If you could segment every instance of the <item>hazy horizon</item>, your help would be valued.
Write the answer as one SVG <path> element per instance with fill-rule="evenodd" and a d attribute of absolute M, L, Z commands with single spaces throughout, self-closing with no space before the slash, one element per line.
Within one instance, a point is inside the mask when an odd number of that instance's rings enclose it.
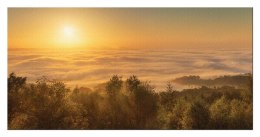
<path fill-rule="evenodd" d="M 234 75 L 246 73 L 252 73 L 252 54 L 251 50 L 55 50 L 34 50 L 34 52 L 18 49 L 9 51 L 8 73 L 14 72 L 19 75 L 28 77 L 28 82 L 35 82 L 39 77 L 46 76 L 51 79 L 55 79 L 63 81 L 72 88 L 77 86 L 87 87 L 92 88 L 99 84 L 106 82 L 112 75 L 116 74 L 123 77 L 125 79 L 132 75 L 136 75 L 143 80 L 151 81 L 151 84 L 155 85 L 157 89 L 161 89 L 166 86 L 167 81 L 173 80 L 175 78 L 187 75 L 198 75 L 204 78 L 212 78 L 225 75 Z"/>

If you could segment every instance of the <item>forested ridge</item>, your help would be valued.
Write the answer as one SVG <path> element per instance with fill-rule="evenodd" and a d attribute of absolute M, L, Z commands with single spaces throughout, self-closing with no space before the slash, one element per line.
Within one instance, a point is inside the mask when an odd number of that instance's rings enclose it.
<path fill-rule="evenodd" d="M 250 73 L 246 73 L 248 74 L 232 75 L 234 76 L 228 75 L 221 76 L 213 79 L 203 79 L 199 76 L 193 75 L 180 77 L 173 80 L 175 82 L 181 84 L 188 85 L 205 86 L 210 87 L 219 86 L 217 87 L 224 86 L 231 86 L 241 88 L 247 88 L 250 83 L 251 75 Z"/>
<path fill-rule="evenodd" d="M 112 76 L 106 83 L 100 85 L 93 89 L 81 87 L 76 87 L 73 89 L 68 88 L 65 83 L 43 77 L 39 79 L 34 83 L 28 83 L 26 77 L 21 77 L 11 73 L 8 78 L 8 129 L 253 129 L 253 91 L 252 87 L 253 81 L 251 73 L 246 75 L 246 82 L 241 80 L 235 84 L 241 84 L 244 86 L 234 85 L 203 86 L 179 91 L 175 89 L 174 82 L 166 82 L 164 91 L 156 92 L 154 87 L 148 82 L 142 81 L 136 76 L 131 76 L 124 81 L 121 76 L 116 75 Z M 234 79 L 234 77 L 226 79 Z"/>

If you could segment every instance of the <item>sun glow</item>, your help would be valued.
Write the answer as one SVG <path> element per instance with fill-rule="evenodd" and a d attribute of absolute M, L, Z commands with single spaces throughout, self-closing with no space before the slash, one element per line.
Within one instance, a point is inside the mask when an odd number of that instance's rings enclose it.
<path fill-rule="evenodd" d="M 74 33 L 74 28 L 73 28 L 69 26 L 65 26 L 63 29 L 64 36 L 69 37 L 73 37 Z"/>
<path fill-rule="evenodd" d="M 72 47 L 70 46 L 76 47 L 74 46 L 79 45 L 80 42 L 79 33 L 76 28 L 75 26 L 69 25 L 65 25 L 67 26 L 62 26 L 61 30 L 60 31 L 60 38 L 59 42 L 60 41 L 59 43 L 61 44 L 61 46 L 65 47 L 63 46 L 67 46 Z"/>

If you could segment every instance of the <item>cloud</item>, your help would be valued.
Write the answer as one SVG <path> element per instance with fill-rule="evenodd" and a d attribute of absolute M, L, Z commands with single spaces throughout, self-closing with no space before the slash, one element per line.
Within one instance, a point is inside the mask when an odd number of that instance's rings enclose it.
<path fill-rule="evenodd" d="M 21 69 L 28 68 L 29 68 L 29 69 L 33 67 L 34 68 L 43 68 L 56 65 L 64 65 L 68 62 L 65 60 L 57 59 L 49 57 L 40 57 L 42 58 L 30 59 L 25 60 L 15 63 L 14 67 L 21 68 Z"/>
<path fill-rule="evenodd" d="M 141 79 L 150 80 L 159 87 L 163 85 L 164 86 L 166 81 L 181 76 L 194 74 L 208 77 L 217 75 L 232 74 L 245 73 L 252 72 L 252 55 L 251 51 L 239 50 L 235 51 L 211 50 L 200 51 L 162 50 L 161 51 L 155 50 L 151 51 L 147 50 L 111 50 L 107 51 L 102 50 L 98 51 L 79 51 L 77 52 L 73 51 L 64 53 L 52 51 L 51 53 L 42 51 L 24 52 L 15 51 L 15 53 L 9 52 L 8 60 L 9 72 L 13 71 L 19 74 L 22 74 L 29 77 L 32 82 L 43 75 L 53 78 L 66 81 L 70 85 L 74 84 L 92 86 L 98 82 L 107 81 L 111 75 L 116 74 L 124 76 L 125 78 L 131 75 L 138 75 Z"/>
<path fill-rule="evenodd" d="M 37 58 L 42 56 L 39 55 L 12 55 L 8 57 L 8 59 L 9 61 L 14 60 L 23 60 Z"/>

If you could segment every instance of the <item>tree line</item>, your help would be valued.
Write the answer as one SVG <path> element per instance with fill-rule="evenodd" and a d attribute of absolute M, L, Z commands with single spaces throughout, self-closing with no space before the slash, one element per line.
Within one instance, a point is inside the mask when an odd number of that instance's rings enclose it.
<path fill-rule="evenodd" d="M 252 74 L 250 73 L 245 73 L 247 74 L 231 75 L 226 75 L 211 79 L 203 79 L 199 76 L 193 75 L 180 77 L 173 80 L 173 82 L 175 82 L 179 84 L 188 85 L 205 86 L 220 86 L 230 86 L 237 87 L 241 88 L 248 87 L 248 84 L 250 84 L 250 81 L 252 77 Z"/>
<path fill-rule="evenodd" d="M 105 84 L 101 85 L 94 89 L 82 88 L 77 87 L 73 89 L 68 88 L 63 82 L 48 79 L 43 77 L 34 83 L 27 83 L 27 78 L 18 76 L 11 72 L 8 78 L 8 128 L 11 129 L 253 129 L 253 105 L 252 76 L 247 87 L 241 88 L 237 88 L 229 86 L 216 87 L 212 88 L 204 86 L 198 88 L 186 89 L 180 91 L 174 90 L 174 85 L 170 82 L 166 84 L 164 91 L 159 92 L 155 92 L 155 88 L 148 82 L 142 81 L 136 76 L 131 76 L 124 81 L 117 75 L 112 76 Z"/>

